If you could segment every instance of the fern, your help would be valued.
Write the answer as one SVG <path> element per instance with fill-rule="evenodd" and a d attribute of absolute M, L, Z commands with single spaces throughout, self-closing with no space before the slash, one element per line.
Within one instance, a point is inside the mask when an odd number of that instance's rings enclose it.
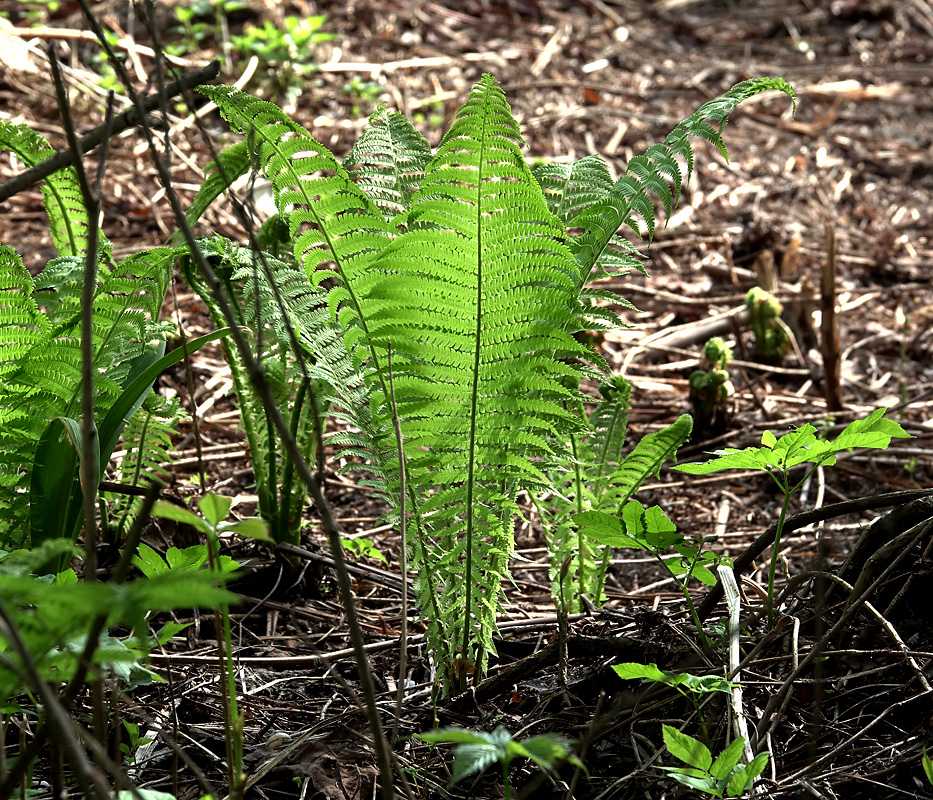
<path fill-rule="evenodd" d="M 366 131 L 355 144 L 343 162 L 343 166 L 358 187 L 372 199 L 387 218 L 392 218 L 408 209 L 431 157 L 430 147 L 425 140 L 399 112 L 389 113 L 381 106 L 371 117 Z"/>
<path fill-rule="evenodd" d="M 146 482 L 154 480 L 164 484 L 167 474 L 165 465 L 171 463 L 172 437 L 181 421 L 190 419 L 177 398 L 166 399 L 153 392 L 148 395 L 142 405 L 128 421 L 123 434 L 125 452 L 114 471 L 114 478 L 117 482 L 133 487 L 140 487 Z M 117 497 L 110 517 L 119 516 L 116 525 L 112 526 L 109 533 L 111 540 L 120 541 L 125 536 L 135 503 L 128 497 Z"/>
<path fill-rule="evenodd" d="M 80 354 L 80 259 L 71 256 L 52 260 L 33 280 L 12 248 L 0 246 L 0 341 L 4 346 L 0 371 L 3 381 L 0 391 L 0 542 L 17 545 L 27 542 L 31 516 L 28 493 L 37 449 L 46 425 L 56 418 L 77 418 L 81 393 Z M 96 408 L 101 420 L 123 391 L 135 364 L 152 352 L 153 342 L 163 338 L 165 328 L 157 322 L 170 275 L 171 251 L 158 249 L 128 257 L 118 266 L 100 265 L 100 284 L 95 294 L 93 328 Z"/>
<path fill-rule="evenodd" d="M 653 145 L 629 162 L 625 174 L 609 187 L 608 172 L 599 156 L 588 156 L 570 167 L 551 167 L 538 173 L 556 203 L 560 203 L 559 214 L 569 228 L 579 229 L 570 245 L 580 264 L 584 281 L 611 271 L 640 269 L 637 256 L 626 242 L 616 235 L 620 227 L 628 227 L 640 238 L 643 224 L 650 241 L 653 237 L 656 221 L 652 194 L 659 198 L 668 217 L 678 202 L 683 181 L 689 180 L 694 164 L 694 153 L 688 137 L 702 138 L 713 144 L 728 161 L 728 153 L 722 134 L 731 113 L 742 101 L 762 92 L 772 90 L 782 91 L 796 101 L 792 88 L 781 78 L 759 78 L 740 82 L 720 97 L 706 103 L 676 127 L 661 143 Z M 684 163 L 685 174 L 678 159 Z"/>
<path fill-rule="evenodd" d="M 353 427 L 337 439 L 366 460 L 388 498 L 397 504 L 399 466 L 389 398 L 388 354 L 390 346 L 415 534 L 410 545 L 421 609 L 428 615 L 428 637 L 453 677 L 486 667 L 508 570 L 518 491 L 549 492 L 579 508 L 620 509 L 689 435 L 689 416 L 644 439 L 623 458 L 625 398 L 607 399 L 587 421 L 577 386 L 601 359 L 572 338 L 580 330 L 619 323 L 607 304 L 625 302 L 588 284 L 592 279 L 642 267 L 640 253 L 617 233 L 622 226 L 654 236 L 656 196 L 669 215 L 694 164 L 688 136 L 706 137 L 725 154 L 721 133 L 731 110 L 746 97 L 769 88 L 792 92 L 782 80 L 765 79 L 743 83 L 685 120 L 668 138 L 631 161 L 624 176 L 613 182 L 602 159 L 591 156 L 572 165 L 529 169 L 521 155 L 522 137 L 502 93 L 488 74 L 476 86 L 434 155 L 403 117 L 380 110 L 342 164 L 277 107 L 225 87 L 201 87 L 244 140 L 251 166 L 271 181 L 280 217 L 287 221 L 297 263 L 308 283 L 303 295 L 292 292 L 300 282 L 293 272 L 253 269 L 255 298 L 267 295 L 281 276 L 280 306 L 253 323 L 290 328 L 302 347 L 316 356 L 307 372 L 323 379 L 335 414 Z M 598 562 L 585 555 L 577 537 L 580 567 L 601 586 L 608 550 Z M 568 510 L 559 525 L 572 531 Z"/>
<path fill-rule="evenodd" d="M 545 527 L 551 559 L 550 574 L 554 596 L 560 598 L 562 607 L 569 612 L 581 610 L 583 595 L 597 603 L 601 602 L 603 588 L 612 548 L 588 538 L 574 519 L 593 510 L 617 516 L 648 477 L 658 472 L 665 461 L 674 459 L 678 448 L 690 437 L 692 419 L 686 414 L 666 428 L 643 437 L 627 456 L 623 456 L 631 386 L 624 378 L 617 376 L 600 387 L 601 400 L 587 418 L 587 429 L 582 435 L 571 437 L 569 444 L 570 455 L 551 471 L 550 477 L 559 491 L 538 499 L 537 507 Z"/>
<path fill-rule="evenodd" d="M 430 528 L 423 533 L 436 548 L 439 603 L 449 617 L 442 621 L 448 638 L 460 643 L 461 657 L 483 669 L 488 652 L 494 652 L 491 636 L 512 549 L 512 519 L 515 487 L 537 485 L 546 480 L 534 461 L 552 452 L 548 438 L 577 426 L 577 420 L 563 408 L 562 398 L 571 395 L 559 379 L 574 369 L 556 359 L 554 353 L 587 354 L 569 335 L 580 327 L 572 257 L 561 241 L 564 231 L 550 212 L 520 153 L 521 136 L 502 94 L 488 75 L 473 91 L 432 160 L 405 219 L 408 230 L 386 247 L 372 266 L 370 341 L 378 352 L 393 344 L 399 416 L 408 454 L 407 472 L 415 494 L 424 498 L 419 512 L 431 515 Z M 375 390 L 372 403 L 387 417 L 386 400 Z M 416 551 L 415 565 L 424 560 Z"/>
<path fill-rule="evenodd" d="M 188 224 L 193 227 L 210 205 L 229 188 L 232 183 L 246 173 L 250 166 L 249 152 L 246 142 L 240 141 L 226 148 L 219 153 L 216 159 L 211 162 L 205 171 L 205 179 L 191 204 L 185 214 Z M 173 244 L 181 244 L 181 235 L 179 231 L 172 238 Z"/>

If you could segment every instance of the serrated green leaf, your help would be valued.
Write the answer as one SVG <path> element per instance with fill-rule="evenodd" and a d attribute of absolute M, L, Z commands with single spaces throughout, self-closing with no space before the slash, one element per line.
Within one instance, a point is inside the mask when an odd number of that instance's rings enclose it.
<path fill-rule="evenodd" d="M 742 756 L 744 747 L 744 737 L 738 737 L 724 750 L 720 753 L 714 761 L 709 771 L 715 780 L 720 781 L 728 777 Z"/>
<path fill-rule="evenodd" d="M 688 768 L 676 768 L 660 767 L 658 768 L 668 772 L 672 778 L 683 785 L 697 790 L 715 797 L 722 797 L 722 793 L 713 779 L 699 770 L 694 772 Z"/>
<path fill-rule="evenodd" d="M 172 571 L 178 572 L 191 571 L 198 571 L 208 560 L 209 556 L 206 544 L 198 544 L 183 548 L 170 547 L 166 554 L 166 560 Z"/>
<path fill-rule="evenodd" d="M 666 674 L 659 669 L 656 664 L 641 664 L 630 662 L 621 664 L 613 665 L 612 669 L 624 680 L 633 680 L 637 679 L 646 681 L 657 682 L 666 682 Z"/>
<path fill-rule="evenodd" d="M 476 731 L 453 727 L 448 727 L 416 734 L 415 737 L 429 744 L 450 743 L 479 743 L 494 744 L 491 734 L 481 731 Z"/>
<path fill-rule="evenodd" d="M 616 516 L 600 511 L 594 510 L 572 515 L 572 521 L 584 535 L 599 543 L 608 546 L 635 549 L 643 549 L 643 545 L 624 531 L 622 523 Z"/>
<path fill-rule="evenodd" d="M 169 568 L 164 559 L 151 547 L 144 543 L 140 543 L 137 554 L 133 556 L 132 562 L 145 576 L 150 577 L 167 572 Z"/>
<path fill-rule="evenodd" d="M 671 726 L 664 724 L 662 730 L 665 743 L 670 753 L 682 761 L 705 772 L 709 772 L 712 762 L 712 756 L 706 745 Z"/>

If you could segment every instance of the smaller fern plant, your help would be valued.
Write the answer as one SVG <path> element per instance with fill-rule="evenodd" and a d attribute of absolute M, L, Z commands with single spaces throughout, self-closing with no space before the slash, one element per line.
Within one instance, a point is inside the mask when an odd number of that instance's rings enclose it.
<path fill-rule="evenodd" d="M 611 555 L 611 547 L 586 535 L 576 518 L 592 511 L 618 516 L 647 478 L 658 473 L 665 462 L 676 458 L 676 451 L 690 436 L 693 420 L 686 414 L 661 431 L 645 435 L 628 453 L 624 454 L 632 385 L 623 376 L 615 376 L 600 385 L 600 400 L 587 417 L 581 408 L 579 414 L 587 422 L 584 431 L 569 437 L 565 457 L 548 473 L 557 491 L 536 499 L 536 506 L 544 526 L 551 560 L 550 573 L 553 596 L 565 613 L 583 611 L 583 597 L 598 605 L 604 600 L 603 588 Z"/>
<path fill-rule="evenodd" d="M 688 139 L 697 135 L 711 142 L 725 155 L 722 131 L 732 110 L 747 97 L 773 88 L 793 95 L 779 78 L 750 80 L 706 104 L 661 142 L 632 160 L 621 178 L 615 181 L 599 156 L 530 170 L 521 154 L 524 140 L 501 90 L 488 74 L 473 89 L 435 153 L 402 116 L 380 109 L 343 163 L 278 108 L 226 86 L 200 87 L 244 140 L 220 154 L 188 218 L 194 220 L 234 177 L 252 167 L 271 183 L 280 218 L 286 223 L 307 302 L 296 314 L 281 314 L 305 360 L 302 376 L 318 379 L 332 412 L 351 427 L 341 441 L 364 460 L 384 496 L 399 508 L 399 452 L 405 452 L 411 559 L 427 635 L 449 683 L 483 671 L 494 648 L 495 619 L 502 606 L 520 492 L 566 497 L 570 505 L 619 509 L 681 443 L 690 419 L 647 437 L 625 458 L 619 453 L 619 429 L 607 421 L 619 408 L 582 414 L 581 379 L 606 374 L 602 358 L 573 335 L 619 324 L 608 303 L 627 304 L 591 283 L 600 277 L 642 268 L 640 253 L 618 231 L 655 233 L 654 197 L 670 215 L 695 156 Z M 578 594 L 598 592 L 605 567 L 589 568 L 590 553 L 576 540 Z M 279 275 L 301 282 L 300 276 L 278 266 L 253 271 L 273 292 Z M 395 439 L 388 353 L 391 348 L 401 442 Z M 552 526 L 556 548 L 568 547 L 566 514 Z M 583 483 L 586 452 L 593 475 L 586 475 L 591 497 L 567 487 Z M 253 319 L 256 337 L 271 316 Z"/>
<path fill-rule="evenodd" d="M 181 352 L 165 354 L 166 325 L 158 320 L 172 272 L 173 250 L 158 247 L 114 262 L 110 243 L 101 235 L 96 287 L 91 309 L 81 308 L 81 297 L 87 237 L 87 217 L 73 168 L 54 172 L 43 184 L 43 202 L 50 221 L 51 238 L 59 254 L 32 277 L 13 248 L 0 243 L 0 547 L 38 546 L 53 538 L 76 539 L 82 521 L 82 493 L 77 464 L 91 458 L 101 479 L 129 420 L 141 409 L 159 372 L 181 359 Z M 99 445 L 93 453 L 82 453 L 78 419 L 81 394 L 81 320 L 84 313 L 92 313 L 95 375 L 95 416 Z M 12 151 L 23 163 L 32 166 L 47 158 L 52 149 L 41 135 L 25 126 L 0 121 L 0 150 Z M 167 429 L 151 414 L 146 436 L 124 442 L 141 463 L 139 478 L 155 464 Z M 190 343 L 190 352 L 217 334 Z"/>
<path fill-rule="evenodd" d="M 277 406 L 287 412 L 290 430 L 306 462 L 315 462 L 318 447 L 316 398 L 327 393 L 310 375 L 305 362 L 322 354 L 314 355 L 300 343 L 302 329 L 326 300 L 324 293 L 312 286 L 287 250 L 281 250 L 280 220 L 274 217 L 257 234 L 255 248 L 242 247 L 219 236 L 198 241 L 201 253 L 211 261 L 232 302 L 231 309 L 263 368 Z M 267 523 L 273 541 L 298 544 L 307 495 L 305 487 L 295 478 L 294 465 L 282 455 L 284 448 L 268 414 L 258 396 L 240 359 L 228 350 L 228 360 L 240 411 L 240 418 L 249 446 L 256 484 L 259 517 Z M 221 309 L 195 269 L 193 260 L 184 247 L 179 247 L 180 264 L 187 283 L 200 294 L 218 328 L 225 324 Z M 206 193 L 213 192 L 215 188 L 205 183 Z M 274 281 L 261 275 L 275 273 Z"/>

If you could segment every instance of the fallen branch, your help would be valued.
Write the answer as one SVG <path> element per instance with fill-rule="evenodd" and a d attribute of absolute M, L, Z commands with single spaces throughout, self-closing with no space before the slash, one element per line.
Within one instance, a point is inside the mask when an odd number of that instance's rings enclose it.
<path fill-rule="evenodd" d="M 217 77 L 220 70 L 220 61 L 214 61 L 205 68 L 184 76 L 165 87 L 164 96 L 156 92 L 141 99 L 142 116 L 135 105 L 118 115 L 108 124 L 100 125 L 85 136 L 78 143 L 81 154 L 85 154 L 101 144 L 105 140 L 141 123 L 147 114 L 157 109 L 167 100 Z M 43 180 L 55 172 L 75 163 L 75 152 L 70 148 L 64 148 L 40 163 L 16 176 L 0 186 L 0 203 Z"/>

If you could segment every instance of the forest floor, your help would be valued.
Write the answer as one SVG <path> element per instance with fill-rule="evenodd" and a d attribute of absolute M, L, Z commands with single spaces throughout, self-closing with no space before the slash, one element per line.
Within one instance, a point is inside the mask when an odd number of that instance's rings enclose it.
<path fill-rule="evenodd" d="M 749 77 L 781 76 L 797 89 L 797 113 L 784 95 L 763 95 L 738 107 L 727 130 L 728 163 L 706 142 L 696 141 L 696 165 L 678 206 L 647 252 L 648 278 L 635 274 L 604 282 L 640 309 L 625 313 L 632 326 L 602 338 L 608 364 L 635 384 L 629 430 L 633 441 L 691 411 L 687 382 L 710 330 L 699 324 L 721 314 L 719 332 L 736 346 L 730 413 L 717 430 L 701 431 L 678 455 L 689 462 L 718 447 L 755 447 L 766 429 L 779 434 L 808 421 L 831 429 L 883 406 L 913 436 L 880 453 L 851 453 L 815 475 L 791 505 L 790 513 L 895 491 L 933 488 L 933 8 L 927 0 L 733 0 L 522 0 L 291 2 L 254 1 L 224 18 L 229 33 L 290 15 L 327 14 L 322 30 L 335 36 L 312 49 L 318 67 L 283 90 L 283 70 L 259 68 L 244 87 L 276 100 L 339 158 L 352 146 L 377 102 L 404 110 L 433 146 L 484 71 L 498 78 L 522 127 L 530 158 L 565 161 L 600 152 L 615 173 L 702 104 Z M 656 766 L 673 763 L 664 751 L 660 723 L 677 724 L 691 713 L 686 703 L 624 683 L 610 669 L 622 659 L 722 676 L 724 664 L 698 651 L 678 590 L 642 554 L 620 551 L 611 564 L 605 607 L 570 619 L 568 693 L 560 691 L 554 612 L 543 535 L 532 513 L 516 530 L 516 559 L 495 661 L 485 681 L 436 707 L 441 723 L 488 730 L 500 724 L 522 737 L 554 730 L 584 742 L 588 778 L 566 769 L 553 781 L 521 761 L 512 772 L 521 796 L 603 798 L 689 796 Z M 804 581 L 787 601 L 774 630 L 752 629 L 742 645 L 759 645 L 743 672 L 745 711 L 771 758 L 759 787 L 761 797 L 933 797 L 921 764 L 921 749 L 932 740 L 933 566 L 927 532 L 891 571 L 866 610 L 842 627 L 812 666 L 794 674 L 820 635 L 823 599 Z M 229 554 L 248 563 L 250 575 L 235 586 L 245 599 L 234 615 L 251 797 L 364 798 L 377 796 L 365 721 L 350 693 L 356 674 L 321 532 L 309 517 L 300 569 L 291 574 L 258 545 L 230 542 Z M 45 3 L 0 2 L 15 26 L 42 23 L 29 34 L 0 26 L 0 120 L 26 121 L 61 148 L 65 140 L 50 78 L 36 49 L 55 40 L 69 69 L 80 133 L 102 122 L 98 46 L 77 32 L 87 29 L 75 4 L 67 0 L 54 9 Z M 206 348 L 191 361 L 192 382 L 180 367 L 160 380 L 160 390 L 197 405 L 203 458 L 199 461 L 190 424 L 179 431 L 165 491 L 185 499 L 196 493 L 200 468 L 208 489 L 232 496 L 237 516 L 254 514 L 257 500 L 229 373 L 219 349 Z M 223 797 L 223 727 L 216 687 L 213 620 L 202 619 L 153 656 L 153 667 L 170 682 L 137 688 L 122 711 L 147 731 L 166 727 Z M 386 509 L 334 460 L 326 490 L 345 536 L 370 539 L 389 561 L 359 558 L 354 588 L 390 729 L 399 654 L 398 532 L 379 521 Z M 638 497 L 659 505 L 688 535 L 717 536 L 716 550 L 737 559 L 778 517 L 781 497 L 767 476 L 736 471 L 700 479 L 664 471 Z M 102 188 L 103 227 L 118 257 L 162 243 L 175 227 L 138 131 L 114 139 Z M 795 530 L 779 545 L 785 575 L 843 564 L 863 529 L 888 508 L 878 507 Z M 396 753 L 416 797 L 499 797 L 502 777 L 495 768 L 448 789 L 450 752 L 402 739 Z M 795 343 L 780 366 L 756 362 L 751 335 L 735 316 L 749 287 L 770 282 L 782 303 Z M 13 244 L 34 273 L 54 254 L 37 187 L 0 205 L 0 241 Z M 141 749 L 129 773 L 138 784 L 198 798 L 205 786 L 157 740 Z M 414 617 L 402 735 L 431 727 L 431 666 Z M 194 195 L 211 155 L 201 131 L 170 118 L 175 186 L 186 201 Z M 133 42 L 127 62 L 144 89 L 154 43 L 125 1 L 91 3 L 98 20 Z M 839 328 L 841 411 L 828 410 L 818 316 L 833 303 Z M 194 337 L 213 327 L 200 299 L 178 280 L 170 292 L 164 315 Z M 183 56 L 191 70 L 222 54 L 223 32 L 212 13 L 196 18 L 204 35 Z M 769 549 L 742 573 L 747 605 L 759 605 Z M 245 242 L 233 213 L 221 205 L 207 215 L 205 228 Z M 184 44 L 172 3 L 158 4 L 158 32 L 164 43 Z M 191 543 L 187 531 L 153 529 L 146 538 L 157 549 Z M 820 275 L 835 252 L 835 294 L 822 302 Z M 722 702 L 705 712 L 719 742 L 728 725 Z M 230 138 L 215 112 L 202 120 L 214 145 Z M 239 57 L 223 77 L 236 82 L 247 64 Z M 0 179 L 20 171 L 4 156 Z M 888 530 L 889 539 L 911 528 L 916 520 Z M 726 618 L 720 603 L 709 622 Z"/>

